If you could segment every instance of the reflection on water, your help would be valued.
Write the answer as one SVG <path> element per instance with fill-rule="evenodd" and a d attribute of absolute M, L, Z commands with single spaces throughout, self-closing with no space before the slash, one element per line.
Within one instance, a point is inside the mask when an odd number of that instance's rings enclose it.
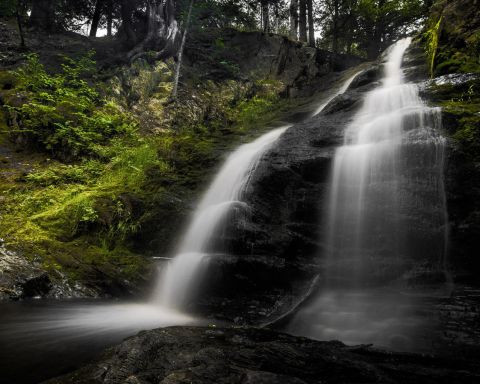
<path fill-rule="evenodd" d="M 105 347 L 113 345 L 141 330 L 174 325 L 186 325 L 196 323 L 196 320 L 186 315 L 162 307 L 137 303 L 108 303 L 101 301 L 63 301 L 58 302 L 46 301 L 29 301 L 14 303 L 0 303 L 0 383 L 16 384 L 33 383 L 67 372 L 80 366 L 99 354 Z"/>
<path fill-rule="evenodd" d="M 370 344 L 399 351 L 420 351 L 429 350 L 427 334 L 435 327 L 428 315 L 425 304 L 421 298 L 393 291 L 371 290 L 338 289 L 324 291 L 317 295 L 314 300 L 296 314 L 288 326 L 287 332 L 320 340 L 340 340 L 348 345 L 365 344 Z"/>

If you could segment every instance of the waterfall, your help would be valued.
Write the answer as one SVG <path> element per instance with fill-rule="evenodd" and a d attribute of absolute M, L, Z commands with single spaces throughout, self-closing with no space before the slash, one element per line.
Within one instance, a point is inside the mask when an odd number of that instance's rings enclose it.
<path fill-rule="evenodd" d="M 343 146 L 337 149 L 333 161 L 329 192 L 325 214 L 323 246 L 324 286 L 311 305 L 298 313 L 289 327 L 292 332 L 320 339 L 336 338 L 348 343 L 372 342 L 401 349 L 411 342 L 417 318 L 413 315 L 415 304 L 407 295 L 395 293 L 392 287 L 401 283 L 403 277 L 423 261 L 441 273 L 446 271 L 447 219 L 443 180 L 444 138 L 440 135 L 441 121 L 440 109 L 427 106 L 420 97 L 417 84 L 405 82 L 402 66 L 403 57 L 411 39 L 404 39 L 393 45 L 385 54 L 384 75 L 379 86 L 366 94 L 363 105 L 346 128 Z M 444 273 L 448 284 L 448 273 Z"/>
<path fill-rule="evenodd" d="M 203 277 L 202 270 L 208 260 L 209 252 L 212 247 L 212 240 L 217 231 L 221 230 L 222 224 L 232 210 L 236 207 L 240 208 L 246 204 L 242 200 L 242 196 L 251 175 L 262 156 L 274 143 L 289 126 L 284 126 L 266 133 L 251 143 L 242 145 L 228 157 L 204 195 L 194 213 L 174 258 L 162 272 L 159 278 L 159 286 L 155 289 L 154 300 L 167 307 L 176 308 L 183 308 L 188 302 Z M 345 91 L 356 76 L 356 74 L 346 80 L 339 89 L 319 106 L 315 109 L 315 114 L 320 113 L 330 101 Z"/>
<path fill-rule="evenodd" d="M 157 300 L 164 306 L 178 308 L 185 305 L 196 285 L 202 277 L 201 268 L 209 251 L 210 244 L 216 232 L 221 230 L 221 225 L 226 216 L 234 207 L 246 204 L 242 201 L 242 192 L 248 183 L 249 177 L 264 153 L 268 150 L 275 141 L 289 126 L 283 126 L 267 133 L 252 142 L 241 146 L 229 156 L 205 193 L 192 217 L 187 230 L 173 260 L 167 267 L 160 278 L 160 285 L 155 294 Z"/>
<path fill-rule="evenodd" d="M 405 39 L 395 44 L 387 53 L 384 76 L 380 86 L 367 94 L 363 106 L 345 132 L 344 145 L 337 150 L 334 158 L 326 227 L 328 231 L 325 241 L 328 279 L 342 285 L 364 286 L 384 278 L 394 278 L 401 272 L 405 257 L 414 250 L 415 245 L 410 239 L 408 224 L 412 224 L 412 204 L 419 205 L 413 209 L 424 209 L 421 205 L 434 206 L 434 213 L 425 219 L 445 226 L 442 177 L 444 140 L 439 133 L 441 117 L 439 108 L 428 107 L 420 98 L 417 84 L 405 83 L 401 66 L 403 55 L 411 40 Z M 420 193 L 425 186 L 433 192 L 433 201 L 425 202 Z M 443 247 L 439 248 L 439 260 L 443 260 Z"/>
<path fill-rule="evenodd" d="M 314 117 L 316 115 L 323 111 L 324 108 L 336 97 L 344 93 L 349 87 L 353 81 L 357 76 L 360 72 L 357 72 L 345 81 L 337 91 L 336 91 L 322 103 L 317 107 L 313 114 Z"/>

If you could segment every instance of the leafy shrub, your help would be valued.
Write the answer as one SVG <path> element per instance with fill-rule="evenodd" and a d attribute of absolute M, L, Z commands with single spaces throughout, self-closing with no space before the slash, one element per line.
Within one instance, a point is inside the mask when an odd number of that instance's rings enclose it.
<path fill-rule="evenodd" d="M 61 73 L 50 75 L 39 61 L 38 56 L 34 54 L 28 56 L 26 64 L 15 72 L 18 81 L 17 92 L 20 96 L 20 100 L 14 103 L 6 103 L 10 113 L 12 125 L 10 132 L 15 138 L 20 138 L 42 150 L 49 151 L 55 156 L 66 159 L 70 159 L 97 154 L 101 146 L 107 144 L 110 139 L 117 135 L 127 135 L 132 133 L 134 129 L 133 120 L 114 103 L 103 100 L 97 91 L 86 82 L 82 77 L 96 69 L 91 53 L 77 60 L 66 58 Z"/>

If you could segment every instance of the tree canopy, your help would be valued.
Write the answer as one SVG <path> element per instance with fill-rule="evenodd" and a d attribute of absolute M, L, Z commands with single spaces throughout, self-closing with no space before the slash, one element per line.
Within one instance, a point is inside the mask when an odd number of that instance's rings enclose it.
<path fill-rule="evenodd" d="M 347 53 L 374 58 L 387 46 L 410 31 L 422 20 L 431 2 L 426 0 L 221 0 L 196 0 L 193 8 L 192 19 L 198 28 L 234 28 L 244 30 L 257 30 L 281 34 L 310 45 L 327 49 L 337 53 Z M 102 35 L 115 36 L 123 41 L 131 52 L 129 56 L 134 57 L 147 50 L 159 52 L 158 57 L 173 54 L 178 49 L 182 30 L 190 4 L 189 0 L 3 0 L 0 6 L 0 17 L 19 15 L 19 26 L 23 23 L 33 29 L 40 29 L 48 32 L 63 31 L 82 31 L 94 39 L 102 30 Z"/>

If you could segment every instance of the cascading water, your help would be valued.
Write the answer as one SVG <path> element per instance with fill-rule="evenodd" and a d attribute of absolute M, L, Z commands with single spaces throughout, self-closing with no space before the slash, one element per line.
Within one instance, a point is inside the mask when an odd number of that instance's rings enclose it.
<path fill-rule="evenodd" d="M 144 303 L 106 303 L 102 301 L 83 302 L 38 303 L 38 307 L 25 306 L 9 308 L 10 304 L 4 304 L 0 311 L 3 315 L 0 327 L 0 342 L 4 351 L 0 356 L 6 368 L 2 370 L 3 377 L 13 377 L 18 380 L 18 369 L 25 370 L 25 377 L 46 378 L 63 373 L 65 369 L 71 368 L 72 361 L 79 362 L 91 357 L 105 347 L 113 344 L 141 330 L 176 325 L 203 325 L 203 320 L 183 314 L 176 310 L 190 299 L 197 282 L 202 279 L 202 266 L 206 260 L 206 255 L 211 255 L 215 234 L 221 231 L 222 224 L 236 208 L 245 209 L 245 203 L 241 202 L 243 191 L 247 186 L 250 176 L 262 156 L 288 127 L 281 127 L 267 133 L 251 143 L 243 145 L 230 155 L 199 204 L 178 251 L 178 255 L 170 264 L 165 274 L 161 276 L 154 299 Z M 335 92 L 328 100 L 343 92 L 344 87 Z M 57 363 L 48 365 L 52 360 Z M 32 369 L 32 363 L 37 367 Z"/>
<path fill-rule="evenodd" d="M 420 98 L 417 85 L 405 82 L 401 66 L 404 53 L 410 43 L 410 39 L 404 39 L 393 45 L 386 54 L 385 73 L 380 86 L 367 94 L 364 103 L 345 133 L 344 145 L 336 150 L 332 168 L 330 196 L 327 200 L 324 244 L 325 282 L 323 288 L 312 304 L 298 313 L 288 328 L 293 332 L 321 339 L 336 338 L 350 343 L 373 342 L 398 348 L 411 348 L 406 340 L 418 323 L 412 314 L 415 307 L 408 297 L 380 289 L 372 290 L 371 286 L 386 286 L 399 281 L 418 259 L 426 260 L 430 257 L 433 267 L 439 270 L 446 267 L 446 213 L 443 182 L 443 164 L 444 140 L 440 135 L 440 109 L 428 107 Z"/>
<path fill-rule="evenodd" d="M 251 143 L 243 145 L 230 155 L 203 197 L 197 209 L 194 214 L 174 259 L 167 267 L 160 279 L 160 286 L 155 295 L 155 299 L 165 306 L 178 308 L 183 306 L 189 298 L 194 288 L 201 278 L 201 271 L 203 262 L 208 254 L 212 239 L 231 210 L 237 206 L 246 204 L 241 201 L 242 197 L 242 192 L 247 184 L 251 173 L 255 168 L 262 155 L 289 126 L 285 126 L 272 130 Z"/>
<path fill-rule="evenodd" d="M 316 115 L 323 111 L 324 108 L 336 97 L 344 93 L 349 87 L 358 74 L 358 72 L 352 76 L 345 81 L 338 90 L 336 90 L 333 94 L 317 107 L 313 114 L 314 117 Z"/>
<path fill-rule="evenodd" d="M 417 85 L 410 83 L 404 83 L 401 65 L 404 52 L 410 43 L 408 38 L 395 44 L 388 53 L 384 76 L 381 86 L 367 94 L 364 105 L 345 134 L 345 144 L 337 150 L 334 161 L 328 212 L 326 247 L 328 279 L 340 281 L 342 285 L 365 285 L 377 278 L 382 280 L 390 272 L 381 267 L 382 259 L 395 264 L 391 272 L 393 276 L 401 270 L 402 258 L 411 251 L 407 226 L 409 205 L 420 202 L 417 191 L 413 190 L 419 183 L 419 178 L 424 177 L 424 182 L 436 192 L 434 197 L 436 205 L 442 205 L 443 178 L 442 173 L 444 140 L 439 134 L 440 110 L 426 106 L 420 98 Z M 441 207 L 426 219 L 443 224 L 445 208 Z M 427 173 L 422 175 L 417 173 L 418 168 Z M 437 252 L 443 253 L 443 246 Z"/>
<path fill-rule="evenodd" d="M 270 131 L 251 143 L 243 145 L 230 155 L 205 194 L 194 214 L 174 259 L 165 269 L 160 276 L 159 285 L 156 290 L 154 300 L 167 307 L 176 308 L 181 308 L 187 303 L 195 289 L 202 279 L 202 266 L 205 266 L 206 256 L 211 254 L 213 238 L 232 209 L 241 207 L 246 204 L 242 201 L 242 195 L 251 175 L 262 156 L 289 126 L 285 126 Z M 346 80 L 340 88 L 336 91 L 315 110 L 314 114 L 320 113 L 330 101 L 340 94 L 344 93 L 355 77 L 355 75 Z"/>

